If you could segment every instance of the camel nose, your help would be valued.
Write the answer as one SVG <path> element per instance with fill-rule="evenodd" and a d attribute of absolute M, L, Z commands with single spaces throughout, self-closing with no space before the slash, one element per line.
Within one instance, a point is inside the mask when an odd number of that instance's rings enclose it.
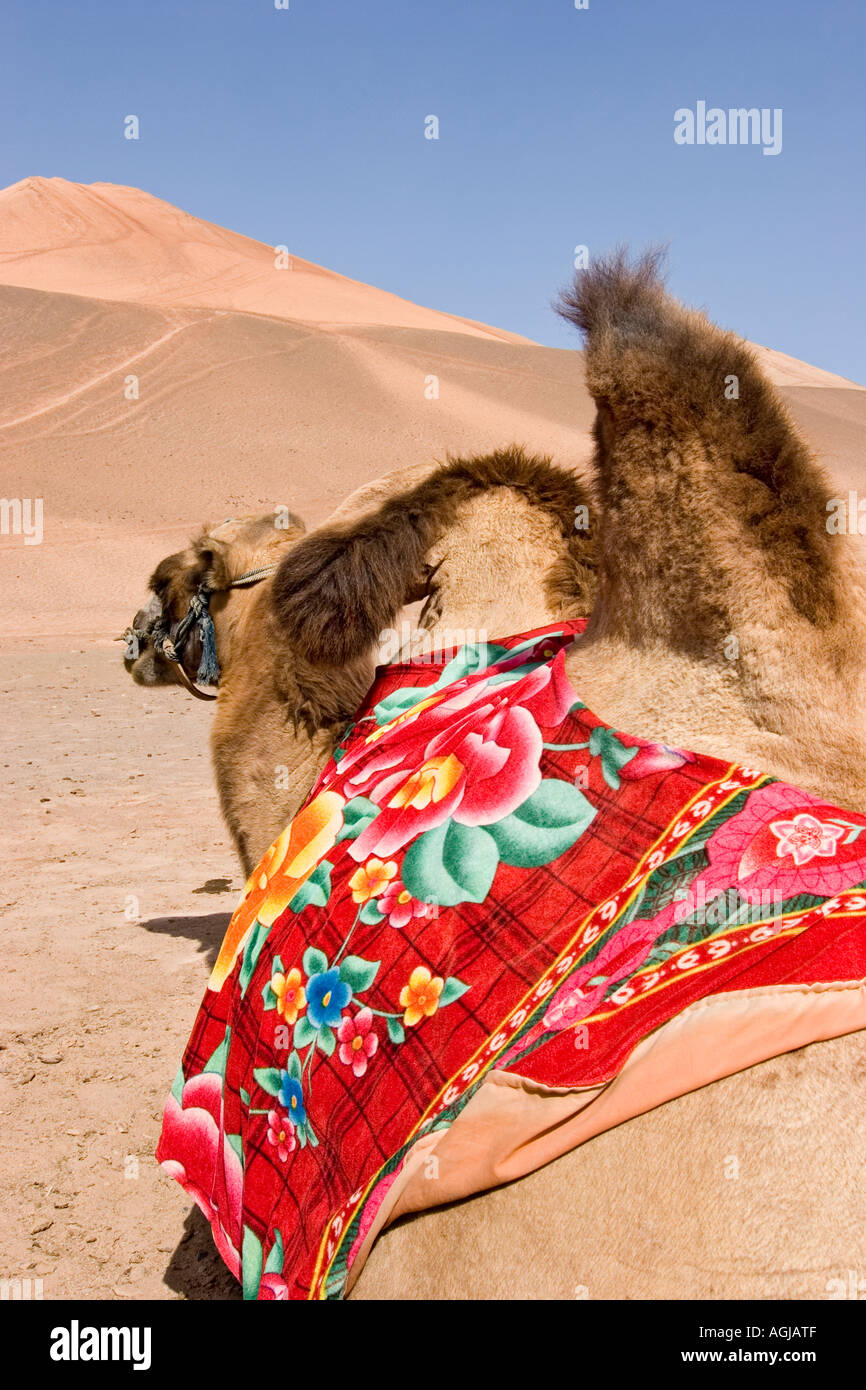
<path fill-rule="evenodd" d="M 136 612 L 131 627 L 127 629 L 123 636 L 126 642 L 124 659 L 128 666 L 134 663 L 141 654 L 142 647 L 148 645 L 149 639 L 147 635 L 152 624 L 161 614 L 161 605 L 155 595 L 150 598 L 145 606 Z"/>

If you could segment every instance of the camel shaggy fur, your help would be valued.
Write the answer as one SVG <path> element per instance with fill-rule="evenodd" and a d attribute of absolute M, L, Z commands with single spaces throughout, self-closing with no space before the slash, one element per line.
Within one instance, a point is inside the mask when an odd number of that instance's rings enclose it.
<path fill-rule="evenodd" d="M 566 666 L 573 685 L 601 719 L 631 733 L 758 766 L 844 805 L 866 808 L 866 724 L 863 717 L 863 587 L 846 539 L 826 532 L 828 485 L 746 345 L 666 295 L 653 256 L 631 266 L 619 256 L 584 275 L 561 301 L 564 314 L 586 333 L 587 380 L 597 405 L 598 593 L 586 634 L 573 647 Z M 538 1172 L 483 1195 L 400 1222 L 378 1240 L 354 1288 L 355 1297 L 833 1297 L 862 1262 L 864 1125 L 861 1089 L 866 1068 L 866 1032 L 861 1031 L 774 1058 L 611 1129 Z M 388 502 L 373 516 L 300 542 L 282 564 L 271 593 L 292 661 L 357 661 L 404 600 L 425 582 L 440 595 L 455 528 L 431 526 L 422 484 L 405 509 Z M 588 549 L 572 547 L 570 579 L 559 563 L 543 577 L 545 600 L 571 616 L 596 579 L 596 559 Z M 502 1180 L 522 1177 L 519 1154 Z"/>
<path fill-rule="evenodd" d="M 561 311 L 586 334 L 587 383 L 597 406 L 595 464 L 603 522 L 599 529 L 599 596 L 587 631 L 568 662 L 569 676 L 589 705 L 614 725 L 639 735 L 752 764 L 847 807 L 866 808 L 866 657 L 864 580 L 850 537 L 830 534 L 826 525 L 831 487 L 745 343 L 665 294 L 654 255 L 630 267 L 621 255 L 584 275 L 562 299 Z"/>
<path fill-rule="evenodd" d="M 302 659 L 281 665 L 279 682 L 272 653 L 286 650 L 281 634 L 274 632 L 270 576 L 251 587 L 229 588 L 230 583 L 250 571 L 273 564 L 305 534 L 304 522 L 292 513 L 274 512 L 227 521 L 214 528 L 204 527 L 187 549 L 163 558 L 150 577 L 151 600 L 133 619 L 133 628 L 145 629 L 148 619 L 161 613 L 170 626 L 180 622 L 202 582 L 213 590 L 210 605 L 220 669 L 220 681 L 210 736 L 211 754 L 222 812 L 247 876 L 301 805 L 312 782 L 332 750 L 334 740 L 370 684 L 374 660 L 366 658 L 340 671 L 339 704 L 333 702 L 329 680 L 321 667 L 308 668 L 307 688 L 315 698 L 315 716 L 311 719 L 295 677 L 307 669 Z M 176 666 L 145 640 L 137 658 L 124 660 L 134 682 L 145 687 L 182 685 Z M 358 489 L 341 506 L 335 516 L 354 516 L 380 503 L 384 495 L 381 481 Z M 202 647 L 195 629 L 181 656 L 185 672 L 194 682 Z M 422 469 L 399 470 L 392 487 L 411 485 Z"/>
<path fill-rule="evenodd" d="M 188 548 L 161 561 L 151 578 L 152 601 L 171 625 L 180 621 L 203 581 L 214 591 L 210 603 L 221 670 L 211 734 L 211 752 L 222 811 L 247 875 L 292 818 L 372 681 L 379 641 L 393 652 L 397 618 L 404 604 L 425 599 L 420 624 L 427 650 L 483 632 L 495 636 L 546 624 L 567 612 L 589 613 L 595 589 L 593 541 L 586 530 L 574 530 L 590 499 L 586 488 L 573 475 L 513 448 L 488 456 L 401 469 L 358 489 L 338 508 L 327 525 L 307 536 L 299 517 L 278 528 L 273 514 L 230 521 L 201 533 Z M 330 556 L 339 586 L 331 598 L 341 618 L 337 626 L 317 632 L 305 624 L 306 598 L 301 592 L 295 602 L 297 624 L 312 644 L 304 653 L 294 647 L 275 608 L 270 576 L 251 588 L 228 588 L 232 581 L 291 552 L 304 538 L 303 575 L 312 592 L 328 582 Z M 179 684 L 176 666 L 147 643 L 136 660 L 125 662 L 134 680 L 145 686 Z M 192 641 L 182 654 L 186 674 L 194 681 L 201 647 Z M 149 612 L 137 613 L 133 626 L 142 627 Z M 354 599 L 365 579 L 364 601 Z"/>
<path fill-rule="evenodd" d="M 587 531 L 575 529 L 576 510 L 588 504 L 588 493 L 574 476 L 515 447 L 481 457 L 453 460 L 359 521 L 330 525 L 308 537 L 290 566 L 280 566 L 272 595 L 282 630 L 311 663 L 352 661 L 370 649 L 381 631 L 393 624 L 403 604 L 424 596 L 440 618 L 442 601 L 474 604 L 475 617 L 488 623 L 498 606 L 513 621 L 515 603 L 559 615 L 566 606 L 588 613 L 594 593 L 594 544 Z M 514 566 L 529 585 L 530 595 L 522 601 L 521 589 L 508 581 L 506 566 Z M 461 563 L 447 562 L 454 549 Z"/>

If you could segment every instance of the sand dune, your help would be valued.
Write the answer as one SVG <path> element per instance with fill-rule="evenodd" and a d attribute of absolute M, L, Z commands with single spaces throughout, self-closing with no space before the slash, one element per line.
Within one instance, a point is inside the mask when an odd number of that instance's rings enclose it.
<path fill-rule="evenodd" d="M 528 341 L 516 335 L 427 309 L 289 254 L 279 257 L 273 247 L 199 219 L 140 189 L 104 183 L 81 185 L 62 179 L 33 177 L 0 191 L 0 283 L 52 291 L 162 305 L 192 305 L 253 313 L 319 324 L 384 324 L 463 333 L 501 341 Z"/>
<path fill-rule="evenodd" d="M 20 536 L 0 537 L 0 580 L 6 600 L 0 630 L 6 637 L 105 640 L 131 616 L 153 563 L 206 520 L 285 503 L 316 524 L 355 486 L 392 468 L 455 452 L 477 451 L 516 440 L 579 469 L 589 460 L 593 408 L 585 387 L 581 352 L 543 348 L 507 333 L 425 309 L 303 261 L 277 272 L 271 249 L 191 216 L 138 190 L 100 184 L 85 187 L 57 179 L 28 179 L 0 193 L 0 438 L 3 496 L 43 497 L 45 538 L 40 546 L 24 547 Z M 846 488 L 865 481 L 860 443 L 866 424 L 866 390 L 767 348 L 757 351 L 813 443 Z"/>
<path fill-rule="evenodd" d="M 753 345 L 760 362 L 770 379 L 777 385 L 783 388 L 810 387 L 864 390 L 862 386 L 848 379 L 801 361 L 787 354 L 757 344 Z"/>
<path fill-rule="evenodd" d="M 591 411 L 578 355 L 456 333 L 360 327 L 335 333 L 257 316 L 188 309 L 162 309 L 0 286 L 0 426 L 4 496 L 44 497 L 45 537 L 42 546 L 23 549 L 20 538 L 0 539 L 0 577 L 7 600 L 2 624 L 5 635 L 68 631 L 69 568 L 76 575 L 78 632 L 94 637 L 125 624 L 154 563 L 204 521 L 285 504 L 317 523 L 355 486 L 392 468 L 449 452 L 475 451 L 517 438 L 575 465 L 588 458 Z M 430 376 L 438 377 L 439 399 L 427 399 Z M 132 375 L 139 396 L 126 397 Z"/>

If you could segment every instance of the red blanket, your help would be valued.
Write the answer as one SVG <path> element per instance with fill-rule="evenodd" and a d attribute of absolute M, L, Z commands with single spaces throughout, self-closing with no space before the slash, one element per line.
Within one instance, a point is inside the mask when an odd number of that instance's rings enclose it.
<path fill-rule="evenodd" d="M 724 1074 L 802 1044 L 866 1026 L 866 820 L 751 769 L 642 741 L 610 729 L 582 705 L 564 676 L 564 654 L 580 623 L 442 654 L 442 660 L 386 668 L 307 802 L 255 871 L 229 927 L 166 1108 L 157 1157 L 208 1215 L 219 1250 L 251 1298 L 331 1298 L 345 1293 L 379 1230 L 400 1213 L 443 1202 L 529 1171 L 610 1125 Z"/>

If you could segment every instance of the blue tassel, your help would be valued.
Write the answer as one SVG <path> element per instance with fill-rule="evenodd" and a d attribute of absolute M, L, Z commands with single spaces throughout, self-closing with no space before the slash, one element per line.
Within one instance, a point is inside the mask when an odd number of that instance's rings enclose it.
<path fill-rule="evenodd" d="M 199 624 L 202 647 L 200 663 L 197 674 L 197 680 L 199 684 L 215 686 L 219 684 L 219 666 L 216 649 L 214 624 L 209 613 L 206 609 L 199 616 Z"/>

